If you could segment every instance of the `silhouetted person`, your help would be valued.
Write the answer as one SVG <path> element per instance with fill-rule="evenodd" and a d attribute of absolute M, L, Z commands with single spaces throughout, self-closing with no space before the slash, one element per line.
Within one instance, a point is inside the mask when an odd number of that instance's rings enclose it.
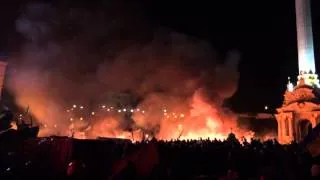
<path fill-rule="evenodd" d="M 75 179 L 73 180 L 85 179 L 86 177 L 86 168 L 85 164 L 81 161 L 76 160 L 71 162 L 70 162 L 67 169 L 67 173 L 68 179 Z"/>
<path fill-rule="evenodd" d="M 112 180 L 122 180 L 133 179 L 137 179 L 137 174 L 135 165 L 132 161 L 128 161 L 128 163 L 126 167 L 127 168 L 125 168 L 118 174 L 113 177 Z"/>
<path fill-rule="evenodd" d="M 1 111 L 0 116 L 0 132 L 8 129 L 11 128 L 11 121 L 13 120 L 14 114 L 6 107 Z"/>

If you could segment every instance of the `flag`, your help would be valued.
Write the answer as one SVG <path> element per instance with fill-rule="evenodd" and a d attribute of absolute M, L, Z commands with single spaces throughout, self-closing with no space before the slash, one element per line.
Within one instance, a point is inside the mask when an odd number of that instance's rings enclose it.
<path fill-rule="evenodd" d="M 131 162 L 134 164 L 136 172 L 137 175 L 141 177 L 145 177 L 149 175 L 157 164 L 159 163 L 159 157 L 158 148 L 156 142 L 151 142 L 149 143 L 144 145 L 138 150 L 132 154 L 128 155 L 123 159 L 121 159 L 118 163 L 117 161 L 114 165 L 112 176 L 108 179 L 113 179 L 113 177 L 117 176 L 123 172 Z"/>
<path fill-rule="evenodd" d="M 146 176 L 150 174 L 155 166 L 159 163 L 159 157 L 158 150 L 156 142 L 150 142 L 150 143 L 143 147 L 136 157 L 136 158 L 134 161 L 137 170 L 137 174 L 141 176 Z"/>

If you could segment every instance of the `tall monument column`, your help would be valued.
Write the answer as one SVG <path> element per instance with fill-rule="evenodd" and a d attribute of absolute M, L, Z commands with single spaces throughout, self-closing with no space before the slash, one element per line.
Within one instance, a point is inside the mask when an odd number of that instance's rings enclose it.
<path fill-rule="evenodd" d="M 277 108 L 277 114 L 275 114 L 278 124 L 278 139 L 280 143 L 289 143 L 292 141 L 301 141 L 311 128 L 314 128 L 320 121 L 320 93 L 320 85 L 318 77 L 316 73 L 312 28 L 311 13 L 311 7 L 310 0 L 295 0 L 296 19 L 298 56 L 299 73 L 296 85 L 291 82 L 289 77 L 287 89 L 284 95 L 283 107 Z"/>
<path fill-rule="evenodd" d="M 312 27 L 311 12 L 310 0 L 297 0 L 295 1 L 296 5 L 296 19 L 297 33 L 298 51 L 299 73 L 312 73 L 310 74 L 316 73 L 314 54 L 313 39 Z"/>

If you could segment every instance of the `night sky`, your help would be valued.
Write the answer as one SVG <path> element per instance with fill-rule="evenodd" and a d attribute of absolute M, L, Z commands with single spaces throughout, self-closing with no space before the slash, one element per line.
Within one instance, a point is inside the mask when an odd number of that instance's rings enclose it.
<path fill-rule="evenodd" d="M 135 10 L 145 17 L 149 26 L 158 26 L 167 27 L 179 32 L 198 37 L 210 41 L 221 57 L 225 56 L 226 52 L 233 49 L 241 51 L 240 74 L 240 79 L 239 88 L 236 94 L 230 100 L 228 104 L 234 110 L 240 112 L 254 112 L 263 111 L 266 104 L 272 109 L 278 107 L 282 102 L 282 96 L 286 87 L 287 77 L 290 76 L 295 79 L 298 71 L 297 62 L 297 50 L 294 0 L 278 1 L 252 1 L 248 2 L 230 1 L 204 1 L 201 3 L 196 1 L 184 2 L 160 1 L 140 1 L 136 6 Z M 19 50 L 20 36 L 15 32 L 14 21 L 18 16 L 25 1 L 21 4 L 9 0 L 0 7 L 0 19 L 1 23 L 0 36 L 0 51 L 8 53 L 9 55 Z M 316 7 L 320 7 L 320 2 L 312 0 L 313 27 L 316 59 L 320 56 L 319 48 L 320 36 L 320 13 Z M 65 2 L 61 4 L 71 6 L 74 2 Z M 83 3 L 74 6 L 90 6 Z M 317 69 L 319 69 L 319 63 L 316 61 Z M 122 5 L 133 6 L 128 4 L 123 3 Z M 92 6 L 97 6 L 97 2 Z M 101 3 L 102 8 L 105 3 Z"/>

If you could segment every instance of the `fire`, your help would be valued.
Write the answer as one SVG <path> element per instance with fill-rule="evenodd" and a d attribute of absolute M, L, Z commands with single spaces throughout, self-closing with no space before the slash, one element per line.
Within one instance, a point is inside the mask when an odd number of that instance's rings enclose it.
<path fill-rule="evenodd" d="M 237 124 L 237 115 L 229 111 L 225 111 L 219 104 L 210 103 L 206 101 L 200 90 L 196 91 L 190 99 L 184 100 L 177 100 L 177 98 L 169 98 L 158 96 L 149 97 L 149 101 L 145 101 L 136 108 L 117 108 L 105 105 L 100 105 L 98 109 L 92 110 L 81 105 L 74 104 L 67 110 L 63 110 L 68 115 L 63 117 L 62 113 L 53 116 L 49 116 L 55 112 L 50 112 L 50 107 L 39 109 L 31 112 L 40 120 L 45 117 L 47 117 L 39 123 L 43 123 L 40 130 L 39 136 L 59 135 L 66 136 L 71 136 L 80 139 L 94 139 L 98 137 L 102 137 L 123 138 L 135 140 L 140 140 L 143 138 L 141 128 L 152 132 L 152 134 L 145 134 L 148 138 L 155 137 L 162 140 L 181 139 L 179 140 L 196 139 L 215 139 L 222 140 L 227 138 L 231 131 L 240 139 L 245 138 L 249 140 L 254 136 L 254 132 L 239 128 Z M 130 113 L 136 128 L 130 131 L 126 130 L 122 127 L 123 118 L 122 114 Z M 64 120 L 54 120 L 55 117 L 63 118 Z M 88 109 L 87 116 L 83 113 Z M 35 108 L 40 107 L 38 104 Z"/>
<path fill-rule="evenodd" d="M 108 117 L 109 118 L 105 118 L 100 121 L 96 123 L 91 127 L 93 128 L 86 131 L 88 131 L 87 136 L 87 138 L 106 137 L 121 138 L 130 138 L 130 133 L 122 130 L 120 130 L 119 123 L 119 122 L 116 118 Z"/>
<path fill-rule="evenodd" d="M 139 134 L 148 134 L 148 138 L 155 137 L 159 139 L 170 139 L 225 138 L 232 130 L 238 137 L 247 136 L 248 132 L 238 128 L 236 121 L 237 116 L 231 112 L 223 110 L 221 102 L 234 94 L 237 89 L 239 74 L 238 68 L 239 60 L 239 53 L 231 51 L 227 55 L 223 64 L 218 61 L 214 50 L 208 42 L 176 32 L 157 30 L 150 32 L 154 38 L 150 41 L 145 41 L 145 37 L 137 41 L 139 45 L 126 48 L 120 48 L 124 42 L 106 40 L 104 47 L 115 47 L 115 49 L 90 52 L 91 46 L 87 49 L 87 39 L 78 38 L 65 42 L 59 37 L 51 38 L 50 34 L 63 34 L 54 31 L 60 29 L 52 19 L 60 19 L 60 13 L 54 13 L 55 9 L 50 7 L 48 11 L 53 12 L 49 19 L 45 18 L 34 18 L 34 14 L 40 14 L 48 9 L 37 8 L 40 13 L 33 13 L 34 9 L 28 6 L 22 16 L 16 20 L 17 32 L 26 37 L 26 43 L 22 45 L 21 52 L 12 58 L 10 71 L 11 75 L 7 82 L 7 89 L 14 95 L 17 104 L 24 108 L 30 106 L 30 114 L 35 117 L 41 127 L 39 135 L 44 136 L 57 135 L 81 138 L 94 138 L 101 136 L 139 139 L 146 138 Z M 130 92 L 144 100 L 136 107 L 119 107 L 124 102 L 115 102 L 118 98 L 113 99 L 113 92 Z M 91 32 L 90 26 L 84 25 L 89 28 L 85 35 L 93 35 L 89 40 L 95 44 L 101 43 L 101 36 L 95 32 Z M 92 103 L 104 98 L 110 99 L 112 106 L 105 102 L 92 109 Z M 205 101 L 204 94 L 216 95 L 216 102 Z M 49 30 L 42 33 L 33 34 L 34 30 L 40 25 Z M 214 90 L 210 93 L 200 93 L 197 89 L 202 87 L 207 90 Z M 44 46 L 39 46 L 39 39 Z M 74 98 L 77 102 L 69 102 Z M 102 26 L 105 22 L 97 23 Z M 106 29 L 113 30 L 107 25 Z M 162 91 L 162 95 L 156 94 Z M 66 15 L 70 14 L 68 9 Z"/>
<path fill-rule="evenodd" d="M 11 125 L 11 129 L 17 130 L 17 125 L 15 121 L 13 121 L 9 124 Z"/>
<path fill-rule="evenodd" d="M 237 116 L 233 113 L 225 114 L 219 110 L 213 105 L 206 102 L 203 97 L 198 90 L 193 96 L 191 103 L 191 107 L 188 112 L 183 114 L 182 118 L 178 119 L 179 123 L 174 120 L 170 120 L 163 121 L 160 132 L 157 138 L 164 139 L 173 139 L 178 138 L 186 140 L 187 139 L 206 139 L 208 138 L 212 140 L 217 139 L 222 140 L 227 138 L 228 134 L 232 131 L 239 138 L 245 137 L 247 139 L 251 139 L 255 133 L 245 130 L 239 129 L 236 123 Z M 184 114 L 188 114 L 187 116 Z"/>
<path fill-rule="evenodd" d="M 77 121 L 73 118 L 69 118 L 70 124 L 68 129 L 69 135 L 79 139 L 93 139 L 99 137 L 125 138 L 135 140 L 142 140 L 142 133 L 140 128 L 149 129 L 159 126 L 160 127 L 154 135 L 157 139 L 167 140 L 176 139 L 186 140 L 189 139 L 216 139 L 221 140 L 226 139 L 229 133 L 232 132 L 240 139 L 244 137 L 248 140 L 254 136 L 253 132 L 238 128 L 236 122 L 237 116 L 230 112 L 225 112 L 213 105 L 206 102 L 200 92 L 198 90 L 188 102 L 189 108 L 180 108 L 185 105 L 180 102 L 169 108 L 165 107 L 164 109 L 150 107 L 146 109 L 141 106 L 135 109 L 129 108 L 114 109 L 114 115 L 109 115 L 85 125 L 83 116 Z M 122 113 L 131 113 L 135 123 L 139 128 L 130 132 L 126 131 L 121 128 L 121 118 L 117 116 Z M 100 109 L 109 113 L 112 108 L 104 105 Z M 99 117 L 99 111 L 94 112 L 95 117 Z M 174 112 L 169 109 L 176 109 L 181 110 L 178 112 Z M 150 134 L 144 134 L 145 138 L 150 138 Z M 92 117 L 92 112 L 90 114 Z"/>

